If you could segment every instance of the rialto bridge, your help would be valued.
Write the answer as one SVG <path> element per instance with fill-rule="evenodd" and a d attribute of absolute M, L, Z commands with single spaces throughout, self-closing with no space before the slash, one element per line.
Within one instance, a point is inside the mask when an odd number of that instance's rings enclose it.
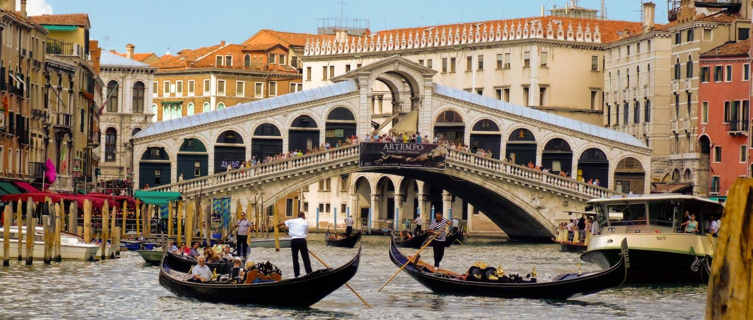
<path fill-rule="evenodd" d="M 405 206 L 406 186 L 411 180 L 422 195 L 429 194 L 429 187 L 460 197 L 485 214 L 512 238 L 548 238 L 553 234 L 555 216 L 564 211 L 580 211 L 588 199 L 649 190 L 650 150 L 639 140 L 629 135 L 522 106 L 518 106 L 434 83 L 432 79 L 436 72 L 400 57 L 394 56 L 334 78 L 330 85 L 154 124 L 134 136 L 134 163 L 138 165 L 134 178 L 140 189 L 180 191 L 187 197 L 227 195 L 232 198 L 266 207 L 289 194 L 326 179 L 354 176 L 342 189 L 350 195 L 346 210 L 359 207 L 358 186 L 365 171 L 402 176 L 401 180 L 394 183 L 395 213 Z M 448 148 L 444 168 L 424 167 L 359 166 L 359 144 L 338 146 L 353 134 L 362 139 L 376 130 L 417 133 L 431 142 L 435 136 L 445 141 L 470 146 L 470 152 Z M 264 158 L 285 152 L 310 150 L 325 143 L 331 146 L 328 150 L 226 171 L 229 165 L 233 167 L 246 160 Z M 380 88 L 387 88 L 391 111 L 385 111 Z M 373 190 L 378 187 L 372 178 L 365 183 Z M 426 213 L 428 208 L 422 204 L 413 210 Z M 492 157 L 479 155 L 478 148 L 488 152 Z M 369 215 L 369 226 L 379 217 Z M 529 169 L 531 163 L 546 170 Z M 379 207 L 372 194 L 371 207 Z M 599 185 L 587 183 L 598 179 Z"/>

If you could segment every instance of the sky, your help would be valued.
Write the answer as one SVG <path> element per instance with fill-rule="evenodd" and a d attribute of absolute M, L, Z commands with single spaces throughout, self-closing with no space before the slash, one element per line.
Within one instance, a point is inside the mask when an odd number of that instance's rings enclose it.
<path fill-rule="evenodd" d="M 387 29 L 536 16 L 540 15 L 542 5 L 549 9 L 556 5 L 562 8 L 566 0 L 337 0 L 291 0 L 285 1 L 233 0 L 69 0 L 28 0 L 30 14 L 55 13 L 88 13 L 92 24 L 91 37 L 99 41 L 102 48 L 124 51 L 127 43 L 135 44 L 135 52 L 153 52 L 159 55 L 176 52 L 184 48 L 194 48 L 216 44 L 223 40 L 229 43 L 239 43 L 247 39 L 260 29 L 270 29 L 293 32 L 315 33 L 321 18 L 345 16 L 348 22 L 355 18 L 368 20 L 370 29 L 374 31 Z M 616 20 L 641 21 L 640 0 L 606 0 L 608 18 Z M 666 0 L 656 0 L 656 23 L 666 23 Z M 578 5 L 600 10 L 601 0 L 580 0 Z"/>

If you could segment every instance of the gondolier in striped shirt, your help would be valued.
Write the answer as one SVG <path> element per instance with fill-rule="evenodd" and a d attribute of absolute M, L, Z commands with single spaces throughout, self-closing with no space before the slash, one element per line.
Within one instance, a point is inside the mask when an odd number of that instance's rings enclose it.
<path fill-rule="evenodd" d="M 441 211 L 437 211 L 434 218 L 431 222 L 428 232 L 431 234 L 436 236 L 432 242 L 433 249 L 434 255 L 434 264 L 435 268 L 439 268 L 440 263 L 443 257 L 445 245 L 448 226 L 450 225 L 450 221 L 445 218 L 444 219 Z"/>

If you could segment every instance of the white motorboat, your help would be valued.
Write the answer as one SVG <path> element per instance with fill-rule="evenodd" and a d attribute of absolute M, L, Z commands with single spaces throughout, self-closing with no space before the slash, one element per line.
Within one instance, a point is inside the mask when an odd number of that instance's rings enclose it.
<path fill-rule="evenodd" d="M 61 232 L 61 250 L 60 254 L 62 259 L 79 260 L 93 260 L 98 249 L 97 244 L 85 243 L 83 239 L 73 234 Z M 33 259 L 44 259 L 43 227 L 37 226 L 35 229 L 33 255 Z M 18 230 L 17 226 L 10 226 L 10 238 L 9 257 L 18 257 Z M 0 229 L 0 255 L 4 244 L 2 234 L 2 229 Z M 21 237 L 25 241 L 26 227 L 22 227 Z M 26 244 L 22 243 L 22 251 L 25 250 Z M 26 252 L 22 252 L 22 256 L 26 256 Z"/>

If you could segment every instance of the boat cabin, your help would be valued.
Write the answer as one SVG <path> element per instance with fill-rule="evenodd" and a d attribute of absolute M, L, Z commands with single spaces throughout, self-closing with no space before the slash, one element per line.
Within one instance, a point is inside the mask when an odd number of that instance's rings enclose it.
<path fill-rule="evenodd" d="M 707 232 L 713 220 L 721 216 L 723 212 L 723 206 L 718 202 L 703 198 L 688 195 L 674 194 L 649 194 L 643 195 L 597 199 L 588 202 L 588 206 L 592 206 L 596 213 L 596 218 L 600 225 L 602 234 L 615 233 L 682 233 L 687 231 L 683 222 L 689 220 L 685 216 L 686 211 L 689 215 L 694 215 L 698 225 L 697 234 L 703 234 Z"/>

